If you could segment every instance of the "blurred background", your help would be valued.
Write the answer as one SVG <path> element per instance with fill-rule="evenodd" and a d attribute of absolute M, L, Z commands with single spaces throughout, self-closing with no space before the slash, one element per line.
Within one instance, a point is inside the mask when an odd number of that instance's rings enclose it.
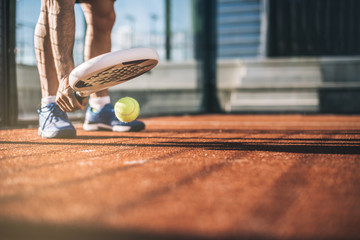
<path fill-rule="evenodd" d="M 113 102 L 124 96 L 131 96 L 137 99 L 141 106 L 141 116 L 219 112 L 228 113 L 314 113 L 360 114 L 360 106 L 360 1 L 353 0 L 165 0 L 117 0 L 114 5 L 117 16 L 112 35 L 112 50 L 116 50 L 137 47 L 151 47 L 159 51 L 160 63 L 153 71 L 132 81 L 110 89 L 110 94 Z M 36 120 L 41 97 L 40 84 L 35 61 L 33 35 L 40 8 L 40 0 L 7 0 L 0 3 L 1 14 L 0 18 L 1 36 L 0 64 L 1 84 L 0 114 L 2 125 L 10 125 L 17 121 L 29 121 Z M 76 37 L 74 51 L 74 59 L 77 66 L 83 61 L 83 49 L 86 24 L 80 7 L 77 3 L 75 7 L 76 21 Z M 70 114 L 71 118 L 83 118 L 84 111 Z"/>

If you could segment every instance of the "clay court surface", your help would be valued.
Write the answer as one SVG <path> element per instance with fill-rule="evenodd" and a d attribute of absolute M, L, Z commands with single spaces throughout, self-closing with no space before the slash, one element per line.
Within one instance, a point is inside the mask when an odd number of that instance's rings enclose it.
<path fill-rule="evenodd" d="M 38 137 L 36 127 L 0 130 L 0 239 L 360 239 L 360 116 L 310 115 L 199 115 L 197 116 L 163 117 L 143 119 L 148 127 L 144 132 L 136 133 L 87 132 L 81 130 L 81 125 L 77 123 L 78 135 L 77 139 L 42 139 Z"/>

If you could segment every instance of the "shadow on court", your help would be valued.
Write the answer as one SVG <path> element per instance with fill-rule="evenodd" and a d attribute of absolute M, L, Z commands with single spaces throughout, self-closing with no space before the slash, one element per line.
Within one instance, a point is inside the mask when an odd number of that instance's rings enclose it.
<path fill-rule="evenodd" d="M 88 227 L 72 225 L 64 225 L 44 224 L 24 222 L 18 222 L 6 220 L 0 220 L 0 229 L 3 233 L 1 235 L 3 239 L 14 239 L 12 240 L 32 239 L 45 240 L 43 239 L 61 240 L 65 239 L 70 240 L 77 240 L 81 239 L 96 240 L 100 239 L 113 240 L 136 240 L 140 239 L 155 240 L 178 240 L 182 239 L 199 240 L 233 240 L 237 239 L 242 240 L 270 240 L 276 238 L 254 234 L 230 235 L 216 236 L 216 237 L 196 235 L 197 234 L 175 233 L 163 233 L 125 229 L 126 230 L 94 227 Z M 293 238 L 281 238 L 285 240 Z M 336 240 L 341 238 L 330 238 Z"/>
<path fill-rule="evenodd" d="M 206 239 L 356 239 L 359 235 L 360 203 L 360 116 L 327 116 L 273 115 L 269 116 L 231 115 L 209 115 L 204 116 L 146 118 L 147 131 L 136 133 L 86 132 L 78 128 L 78 137 L 73 139 L 42 139 L 36 136 L 36 128 L 0 130 L 0 239 Z"/>

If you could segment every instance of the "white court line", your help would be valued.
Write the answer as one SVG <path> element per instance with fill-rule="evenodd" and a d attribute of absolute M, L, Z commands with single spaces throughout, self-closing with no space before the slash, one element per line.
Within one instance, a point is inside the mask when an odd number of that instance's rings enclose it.
<path fill-rule="evenodd" d="M 126 161 L 125 160 L 124 165 L 132 165 L 139 164 L 143 164 L 147 162 L 147 160 L 133 160 L 131 161 Z"/>
<path fill-rule="evenodd" d="M 90 152 L 94 152 L 96 150 L 81 150 L 83 151 L 79 151 L 82 152 L 89 153 Z"/>
<path fill-rule="evenodd" d="M 191 126 L 196 124 L 203 126 L 249 126 L 260 125 L 293 126 L 327 126 L 331 127 L 332 126 L 343 126 L 360 127 L 360 122 L 307 122 L 301 121 L 293 122 L 285 121 L 281 122 L 275 121 L 223 121 L 178 121 L 174 122 L 162 121 L 146 121 L 147 124 L 163 125 L 170 126 Z"/>

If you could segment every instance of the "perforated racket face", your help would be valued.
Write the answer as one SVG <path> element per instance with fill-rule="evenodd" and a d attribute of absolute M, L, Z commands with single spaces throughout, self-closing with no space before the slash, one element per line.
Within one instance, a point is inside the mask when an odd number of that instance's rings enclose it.
<path fill-rule="evenodd" d="M 147 72 L 157 65 L 158 60 L 150 59 L 143 59 L 139 60 L 126 62 L 119 64 L 100 70 L 78 80 L 74 85 L 74 89 L 78 91 L 98 91 L 118 84 L 123 83 L 129 80 L 139 76 Z"/>

